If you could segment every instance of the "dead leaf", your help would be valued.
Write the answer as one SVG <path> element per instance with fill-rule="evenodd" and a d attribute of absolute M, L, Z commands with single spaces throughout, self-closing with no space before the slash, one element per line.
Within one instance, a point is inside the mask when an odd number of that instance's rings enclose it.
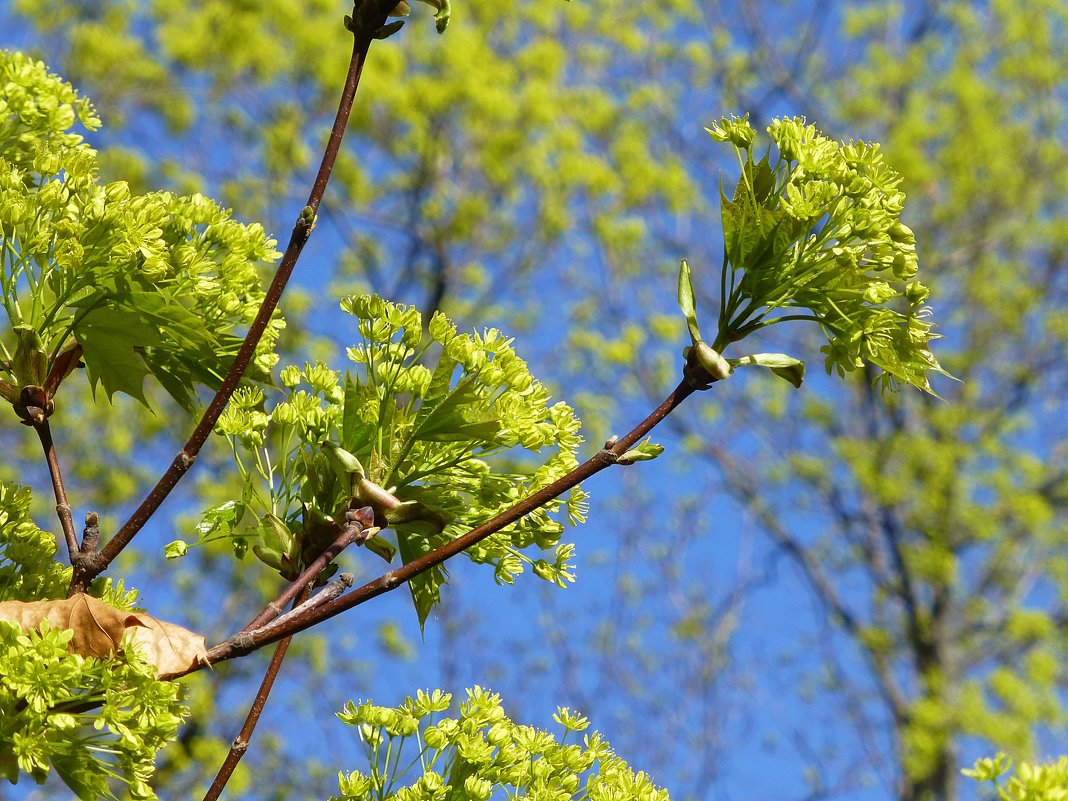
<path fill-rule="evenodd" d="M 126 644 L 133 643 L 141 656 L 155 666 L 157 675 L 179 673 L 200 665 L 207 664 L 205 642 L 204 637 L 177 625 L 159 620 L 149 615 L 141 613 L 137 615 L 140 626 L 127 629 Z"/>
<path fill-rule="evenodd" d="M 105 660 L 131 644 L 143 659 L 155 667 L 156 675 L 178 673 L 206 663 L 205 641 L 203 637 L 174 624 L 159 620 L 148 614 L 130 612 L 111 607 L 87 595 L 79 594 L 67 599 L 48 601 L 22 602 L 16 601 L 0 602 L 0 619 L 15 623 L 25 631 L 36 629 L 46 619 L 52 628 L 73 630 L 74 635 L 69 644 L 69 652 Z"/>

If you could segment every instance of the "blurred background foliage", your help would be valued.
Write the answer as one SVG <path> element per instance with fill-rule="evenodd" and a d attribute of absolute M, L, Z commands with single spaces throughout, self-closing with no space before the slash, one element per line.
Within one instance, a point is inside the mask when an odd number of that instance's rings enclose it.
<path fill-rule="evenodd" d="M 1067 495 L 1068 159 L 1065 155 L 1068 6 L 1059 0 L 874 2 L 755 0 L 456 2 L 449 30 L 439 38 L 422 6 L 400 34 L 373 47 L 341 158 L 286 312 L 283 361 L 336 356 L 356 338 L 337 312 L 336 298 L 359 289 L 447 313 L 463 327 L 495 325 L 514 335 L 533 372 L 579 409 L 589 448 L 627 428 L 678 379 L 685 330 L 673 300 L 678 259 L 688 258 L 707 317 L 714 312 L 719 260 L 718 185 L 736 170 L 702 130 L 721 114 L 749 112 L 758 129 L 779 114 L 805 114 L 831 137 L 879 140 L 909 195 L 903 219 L 914 231 L 943 339 L 935 345 L 942 364 L 965 383 L 935 385 L 945 403 L 911 392 L 880 398 L 863 374 L 833 384 L 819 375 L 817 347 L 780 325 L 766 344 L 811 360 L 810 380 L 800 393 L 763 375 L 739 376 L 673 414 L 659 436 L 668 456 L 591 482 L 593 516 L 579 540 L 579 584 L 571 591 L 502 591 L 460 565 L 423 642 L 401 592 L 298 638 L 282 675 L 286 680 L 229 791 L 234 798 L 322 798 L 333 792 L 337 769 L 359 767 L 330 713 L 352 696 L 393 704 L 419 686 L 458 692 L 476 681 L 501 692 L 515 720 L 566 704 L 584 711 L 624 757 L 683 799 L 861 798 L 944 801 L 975 796 L 958 769 L 997 749 L 1027 760 L 1066 750 Z M 0 6 L 0 45 L 38 55 L 95 101 L 106 126 L 90 140 L 102 152 L 104 179 L 209 194 L 284 240 L 306 196 L 352 46 L 336 0 L 68 0 L 11 0 Z M 237 495 L 220 448 L 205 454 L 182 490 L 119 565 L 151 605 L 217 641 L 242 625 L 278 587 L 267 568 L 203 547 L 179 563 L 162 561 L 162 543 L 191 531 L 200 511 Z M 53 430 L 71 475 L 76 517 L 93 508 L 112 532 L 192 427 L 180 411 L 152 416 L 122 397 L 112 406 L 69 392 Z M 156 784 L 167 798 L 201 793 L 222 759 L 265 660 L 245 658 L 189 680 L 193 722 L 164 757 Z M 25 430 L 5 427 L 3 477 L 33 484 L 47 521 L 47 474 Z M 368 579 L 376 564 L 350 560 L 345 567 Z"/>

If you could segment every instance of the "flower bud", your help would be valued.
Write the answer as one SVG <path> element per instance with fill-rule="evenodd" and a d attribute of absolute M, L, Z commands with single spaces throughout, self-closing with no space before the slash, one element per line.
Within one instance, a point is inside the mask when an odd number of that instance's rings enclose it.
<path fill-rule="evenodd" d="M 911 305 L 915 306 L 924 302 L 930 294 L 930 290 L 919 281 L 914 281 L 907 284 L 905 291 L 905 296 Z"/>
<path fill-rule="evenodd" d="M 865 301 L 873 305 L 879 305 L 884 303 L 899 293 L 888 284 L 882 281 L 873 283 L 864 291 L 864 297 Z"/>
<path fill-rule="evenodd" d="M 915 245 L 915 236 L 913 232 L 910 228 L 897 220 L 890 228 L 888 232 L 890 237 L 894 242 L 911 245 Z"/>
<path fill-rule="evenodd" d="M 719 123 L 714 123 L 712 128 L 705 129 L 715 141 L 724 142 L 729 142 L 741 149 L 748 149 L 752 146 L 755 136 L 755 132 L 748 121 L 748 113 L 741 118 L 737 118 L 733 116 L 729 119 L 723 116 Z"/>

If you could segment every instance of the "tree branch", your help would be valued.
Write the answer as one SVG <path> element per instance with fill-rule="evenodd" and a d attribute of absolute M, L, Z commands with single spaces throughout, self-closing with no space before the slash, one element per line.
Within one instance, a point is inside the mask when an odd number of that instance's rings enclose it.
<path fill-rule="evenodd" d="M 864 624 L 845 603 L 836 589 L 834 580 L 823 568 L 816 555 L 787 530 L 764 501 L 755 481 L 742 467 L 712 444 L 705 447 L 714 462 L 723 466 L 724 474 L 734 492 L 749 505 L 762 526 L 772 539 L 796 564 L 819 601 L 831 611 L 834 621 L 849 634 L 872 666 L 880 693 L 896 720 L 902 720 L 908 705 L 895 677 L 891 666 L 880 653 L 864 642 Z"/>
<path fill-rule="evenodd" d="M 486 522 L 443 546 L 338 598 L 287 614 L 286 618 L 251 631 L 243 631 L 208 650 L 206 664 L 212 664 L 243 656 L 281 639 L 312 627 L 326 620 L 398 587 L 497 532 L 613 464 L 694 392 L 711 384 L 714 380 L 692 361 L 684 369 L 685 378 L 650 414 L 622 438 L 610 441 L 595 455 L 569 473 Z M 174 679 L 200 669 L 204 665 L 198 665 L 185 672 L 166 677 Z"/>
<path fill-rule="evenodd" d="M 71 564 L 76 565 L 79 561 L 80 553 L 73 522 L 72 511 L 68 501 L 57 455 L 47 418 L 44 417 L 32 425 L 38 435 L 44 452 L 50 475 L 56 502 L 56 511 L 60 521 Z"/>
<path fill-rule="evenodd" d="M 279 643 L 269 663 L 263 679 L 258 689 L 240 732 L 233 741 L 230 749 L 217 775 L 204 797 L 204 801 L 216 801 L 246 752 L 255 728 L 262 713 L 293 637 L 285 637 Z M 305 588 L 300 595 L 301 600 L 306 600 L 309 591 Z M 294 606 L 299 605 L 295 599 Z"/>
<path fill-rule="evenodd" d="M 302 250 L 314 227 L 315 218 L 336 160 L 374 32 L 384 23 L 394 3 L 382 0 L 365 0 L 353 14 L 354 43 L 345 84 L 325 151 L 307 203 L 294 226 L 288 246 L 259 310 L 222 384 L 187 442 L 174 458 L 170 466 L 127 521 L 100 552 L 101 559 L 93 565 L 74 566 L 69 594 L 83 591 L 90 581 L 107 567 L 142 528 L 189 469 L 235 390 L 277 306 Z"/>
<path fill-rule="evenodd" d="M 312 582 L 319 572 L 347 547 L 354 542 L 363 543 L 378 530 L 373 529 L 370 535 L 365 533 L 373 526 L 374 511 L 370 506 L 357 510 L 351 510 L 346 513 L 346 522 L 340 535 L 312 564 L 254 619 L 241 630 L 247 632 L 264 627 L 278 616 L 284 606 L 292 601 L 306 587 Z"/>

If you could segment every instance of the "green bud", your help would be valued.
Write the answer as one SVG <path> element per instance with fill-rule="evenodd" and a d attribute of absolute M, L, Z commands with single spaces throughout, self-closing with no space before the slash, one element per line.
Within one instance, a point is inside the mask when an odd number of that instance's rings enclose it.
<path fill-rule="evenodd" d="M 31 327 L 27 325 L 15 325 L 14 330 L 17 341 L 12 367 L 16 378 L 20 385 L 44 386 L 47 375 L 47 353 L 40 335 Z"/>
<path fill-rule="evenodd" d="M 553 582 L 555 579 L 553 565 L 550 565 L 546 560 L 537 560 L 533 563 L 532 570 L 535 575 L 543 580 Z"/>
<path fill-rule="evenodd" d="M 732 367 L 753 366 L 761 366 L 770 369 L 772 373 L 792 384 L 796 389 L 801 387 L 805 373 L 805 365 L 803 361 L 797 359 L 781 353 L 761 353 L 736 359 L 727 360 Z"/>
<path fill-rule="evenodd" d="M 898 295 L 897 291 L 888 284 L 884 282 L 872 282 L 864 292 L 864 297 L 865 301 L 873 305 L 879 305 Z"/>
<path fill-rule="evenodd" d="M 715 350 L 704 341 L 698 341 L 693 344 L 692 353 L 698 363 L 713 379 L 720 380 L 724 379 L 730 375 L 731 368 L 728 362 Z"/>
<path fill-rule="evenodd" d="M 715 141 L 724 142 L 730 142 L 738 148 L 747 150 L 752 146 L 755 136 L 755 132 L 748 121 L 748 112 L 740 119 L 732 115 L 730 119 L 722 117 L 719 123 L 714 123 L 712 127 L 705 129 Z"/>
<path fill-rule="evenodd" d="M 179 558 L 185 556 L 189 549 L 188 544 L 181 540 L 175 540 L 165 546 L 164 553 L 166 558 L 170 559 Z"/>
<path fill-rule="evenodd" d="M 358 458 L 337 444 L 327 440 L 320 447 L 338 478 L 347 486 L 366 477 L 366 472 Z"/>
<path fill-rule="evenodd" d="M 888 231 L 890 238 L 895 242 L 905 244 L 914 245 L 916 240 L 914 233 L 910 228 L 899 221 L 895 221 Z"/>
<path fill-rule="evenodd" d="M 464 795 L 472 801 L 487 801 L 492 794 L 493 786 L 489 780 L 478 776 L 468 776 L 464 782 Z"/>
<path fill-rule="evenodd" d="M 617 464 L 624 465 L 629 465 L 639 461 L 645 461 L 654 459 L 663 453 L 664 449 L 662 445 L 650 442 L 648 437 L 643 442 L 623 453 L 617 460 Z"/>
<path fill-rule="evenodd" d="M 290 551 L 293 536 L 286 525 L 274 515 L 267 513 L 260 519 L 260 529 L 263 546 L 273 551 L 286 552 Z"/>
<path fill-rule="evenodd" d="M 680 269 L 677 288 L 677 299 L 679 307 L 687 322 L 687 327 L 693 343 L 700 341 L 701 336 L 696 315 L 695 300 L 690 271 L 687 260 L 683 259 L 680 264 Z"/>
<path fill-rule="evenodd" d="M 294 365 L 289 365 L 281 370 L 279 378 L 284 387 L 288 389 L 292 389 L 299 385 L 301 381 L 301 373 L 299 368 Z"/>
<path fill-rule="evenodd" d="M 930 294 L 930 290 L 919 281 L 914 281 L 907 284 L 905 291 L 905 296 L 911 305 L 915 306 L 924 302 Z"/>
<path fill-rule="evenodd" d="M 255 544 L 253 547 L 253 552 L 259 560 L 268 566 L 278 571 L 282 571 L 282 560 L 283 556 L 280 552 L 269 549 L 260 544 Z"/>

